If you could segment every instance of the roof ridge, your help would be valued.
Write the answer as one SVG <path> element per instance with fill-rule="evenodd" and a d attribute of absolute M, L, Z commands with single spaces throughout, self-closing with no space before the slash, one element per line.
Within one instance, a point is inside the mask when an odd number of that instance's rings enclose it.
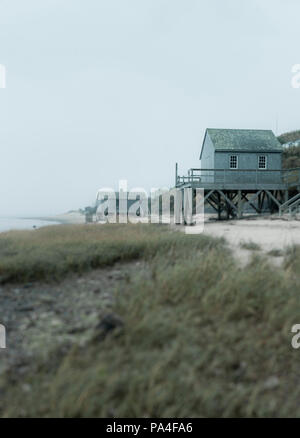
<path fill-rule="evenodd" d="M 207 128 L 207 130 L 211 130 L 226 131 L 247 131 L 264 132 L 271 132 L 275 135 L 271 129 L 262 129 L 244 128 Z"/>

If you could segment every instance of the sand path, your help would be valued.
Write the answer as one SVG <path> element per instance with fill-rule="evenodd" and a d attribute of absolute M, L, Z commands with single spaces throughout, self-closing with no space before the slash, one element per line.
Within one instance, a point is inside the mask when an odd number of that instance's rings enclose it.
<path fill-rule="evenodd" d="M 267 255 L 270 251 L 275 250 L 285 251 L 290 246 L 296 244 L 300 245 L 300 221 L 275 218 L 268 217 L 264 218 L 259 218 L 249 218 L 241 220 L 223 221 L 207 221 L 204 225 L 204 234 L 210 235 L 216 237 L 225 237 L 239 262 L 244 265 L 249 261 L 254 251 L 242 248 L 243 243 L 248 243 L 253 242 L 260 246 L 258 253 L 262 253 Z M 283 257 L 269 257 L 275 265 L 279 265 L 283 262 Z"/>

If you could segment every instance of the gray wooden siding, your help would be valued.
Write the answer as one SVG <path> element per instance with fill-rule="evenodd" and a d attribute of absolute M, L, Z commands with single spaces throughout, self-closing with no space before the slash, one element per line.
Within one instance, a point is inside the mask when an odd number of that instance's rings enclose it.
<path fill-rule="evenodd" d="M 204 142 L 201 160 L 201 168 L 204 169 L 214 169 L 215 167 L 215 150 L 212 142 L 209 136 L 209 134 L 206 134 L 205 140 Z M 202 178 L 204 178 L 203 182 L 208 182 L 212 180 L 214 176 L 214 172 L 207 172 L 205 176 Z"/>
<path fill-rule="evenodd" d="M 267 157 L 267 169 L 272 170 L 279 170 L 282 168 L 281 159 L 281 153 L 276 153 L 270 152 L 266 153 L 260 152 L 259 153 L 255 152 L 225 152 L 215 151 L 215 169 L 229 169 L 229 161 L 231 155 L 238 155 L 238 169 L 258 169 L 258 156 L 263 155 Z M 200 166 L 203 168 L 205 166 Z"/>
<path fill-rule="evenodd" d="M 215 151 L 215 169 L 229 169 L 230 155 L 237 155 L 238 159 L 238 170 L 248 170 L 252 169 L 254 170 L 258 169 L 260 182 L 265 183 L 280 183 L 281 179 L 281 172 L 273 172 L 271 173 L 258 168 L 258 158 L 261 154 L 267 157 L 267 170 L 281 170 L 281 153 L 276 153 L 270 152 L 266 153 L 260 152 L 225 152 Z M 230 178 L 230 183 L 246 183 L 252 181 L 254 176 L 253 172 L 248 172 L 238 173 L 231 172 L 229 176 Z M 215 177 L 215 183 L 218 179 L 217 175 Z"/>

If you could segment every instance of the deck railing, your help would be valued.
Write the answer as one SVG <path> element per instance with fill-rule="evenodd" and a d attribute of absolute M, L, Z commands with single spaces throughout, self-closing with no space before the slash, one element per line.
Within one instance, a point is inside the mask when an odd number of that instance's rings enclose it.
<path fill-rule="evenodd" d="M 199 184 L 251 184 L 255 185 L 266 184 L 273 184 L 284 185 L 288 187 L 300 185 L 300 168 L 276 170 L 262 169 L 206 169 L 190 168 L 187 176 L 176 176 L 176 186 L 190 183 Z"/>

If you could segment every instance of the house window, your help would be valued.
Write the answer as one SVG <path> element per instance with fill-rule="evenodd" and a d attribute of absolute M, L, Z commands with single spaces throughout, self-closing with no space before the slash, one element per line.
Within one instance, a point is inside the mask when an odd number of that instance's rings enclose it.
<path fill-rule="evenodd" d="M 261 169 L 267 169 L 267 157 L 265 156 L 259 156 L 258 159 L 258 168 Z"/>
<path fill-rule="evenodd" d="M 238 159 L 237 155 L 231 155 L 230 158 L 230 169 L 237 169 L 238 167 Z"/>

